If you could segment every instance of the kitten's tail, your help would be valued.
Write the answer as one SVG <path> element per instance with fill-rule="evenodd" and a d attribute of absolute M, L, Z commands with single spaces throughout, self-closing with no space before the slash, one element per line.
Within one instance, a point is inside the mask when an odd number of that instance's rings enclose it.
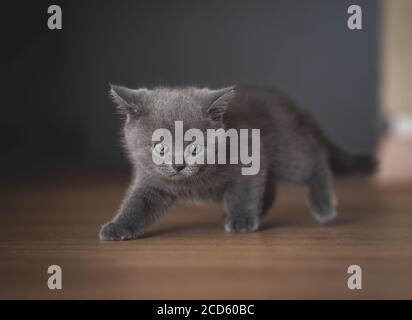
<path fill-rule="evenodd" d="M 348 153 L 332 143 L 328 143 L 328 148 L 329 162 L 332 170 L 335 174 L 340 176 L 349 175 L 371 175 L 375 173 L 378 167 L 378 163 L 374 155 L 368 154 L 352 154 Z"/>

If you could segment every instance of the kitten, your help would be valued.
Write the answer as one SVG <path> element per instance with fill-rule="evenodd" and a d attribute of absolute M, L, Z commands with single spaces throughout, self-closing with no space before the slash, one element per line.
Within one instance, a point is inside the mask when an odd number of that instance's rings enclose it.
<path fill-rule="evenodd" d="M 376 160 L 371 155 L 350 155 L 329 141 L 322 132 L 307 115 L 297 109 L 289 99 L 274 89 L 259 88 L 250 86 L 238 85 L 218 90 L 202 89 L 192 87 L 143 89 L 133 90 L 119 86 L 111 86 L 111 94 L 120 111 L 126 116 L 124 127 L 124 141 L 133 169 L 133 179 L 119 211 L 113 220 L 102 226 L 99 238 L 103 240 L 119 240 L 136 239 L 178 199 L 186 199 L 196 201 L 224 201 L 224 227 L 227 232 L 249 232 L 258 230 L 260 218 L 271 206 L 275 198 L 277 183 L 282 182 L 307 185 L 310 211 L 319 222 L 325 223 L 336 217 L 336 200 L 333 185 L 333 174 L 372 174 L 376 167 Z M 197 128 L 204 132 L 208 129 L 260 129 L 260 171 L 255 175 L 241 175 L 240 164 L 154 164 L 152 157 L 152 152 L 172 152 L 173 147 L 163 143 L 153 144 L 152 135 L 157 128 L 165 128 L 174 133 L 175 120 L 183 121 L 185 129 Z M 190 146 L 190 142 L 185 142 L 185 146 L 196 152 L 197 147 Z"/>

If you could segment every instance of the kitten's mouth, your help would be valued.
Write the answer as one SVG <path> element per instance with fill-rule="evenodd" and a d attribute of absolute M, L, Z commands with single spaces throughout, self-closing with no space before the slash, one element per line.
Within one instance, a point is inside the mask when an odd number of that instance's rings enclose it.
<path fill-rule="evenodd" d="M 169 178 L 175 180 L 180 180 L 186 178 L 187 178 L 187 176 L 177 173 L 170 175 Z"/>
<path fill-rule="evenodd" d="M 199 172 L 199 170 L 196 170 L 192 171 L 182 171 L 173 173 L 170 175 L 168 175 L 168 178 L 172 180 L 181 180 L 188 179 L 198 174 Z"/>
<path fill-rule="evenodd" d="M 199 169 L 201 168 L 195 167 L 187 167 L 180 170 L 176 170 L 172 171 L 169 169 L 164 168 L 160 168 L 158 171 L 160 175 L 169 180 L 183 180 L 192 178 L 194 176 L 199 175 L 202 170 Z"/>
<path fill-rule="evenodd" d="M 194 175 L 191 175 L 193 174 L 187 175 L 179 173 L 173 173 L 173 174 L 168 176 L 168 178 L 172 179 L 173 180 L 182 180 L 188 178 L 189 178 Z"/>

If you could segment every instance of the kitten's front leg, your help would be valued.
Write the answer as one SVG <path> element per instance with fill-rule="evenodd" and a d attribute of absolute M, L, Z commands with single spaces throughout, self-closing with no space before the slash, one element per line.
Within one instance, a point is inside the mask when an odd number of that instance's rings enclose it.
<path fill-rule="evenodd" d="M 151 224 L 166 211 L 176 198 L 174 196 L 160 189 L 148 187 L 144 187 L 137 182 L 134 182 L 131 186 L 126 196 L 118 213 L 113 220 L 103 225 L 100 231 L 100 240 L 128 240 L 135 239 L 142 235 L 145 228 Z"/>
<path fill-rule="evenodd" d="M 268 192 L 273 192 L 265 189 L 265 178 L 260 175 L 256 176 L 242 176 L 235 182 L 226 188 L 224 196 L 224 224 L 226 232 L 251 232 L 256 231 L 259 227 L 260 217 L 265 209 L 271 206 L 264 203 L 264 199 Z M 271 201 L 273 200 L 273 196 L 271 196 Z"/>

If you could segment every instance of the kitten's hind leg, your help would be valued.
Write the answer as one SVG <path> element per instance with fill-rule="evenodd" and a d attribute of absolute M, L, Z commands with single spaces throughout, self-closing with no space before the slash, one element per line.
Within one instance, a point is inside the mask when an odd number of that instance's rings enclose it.
<path fill-rule="evenodd" d="M 316 219 L 321 223 L 326 223 L 334 219 L 337 215 L 336 208 L 336 198 L 334 190 L 332 173 L 329 168 L 325 164 L 325 166 L 315 171 L 309 180 L 309 205 L 311 212 Z"/>
<path fill-rule="evenodd" d="M 263 200 L 265 193 L 265 187 L 264 178 L 260 176 L 243 176 L 237 181 L 226 188 L 224 196 L 224 224 L 226 232 L 251 232 L 256 231 L 259 227 L 260 217 L 263 212 Z M 271 204 L 273 198 L 268 197 L 266 205 Z"/>

